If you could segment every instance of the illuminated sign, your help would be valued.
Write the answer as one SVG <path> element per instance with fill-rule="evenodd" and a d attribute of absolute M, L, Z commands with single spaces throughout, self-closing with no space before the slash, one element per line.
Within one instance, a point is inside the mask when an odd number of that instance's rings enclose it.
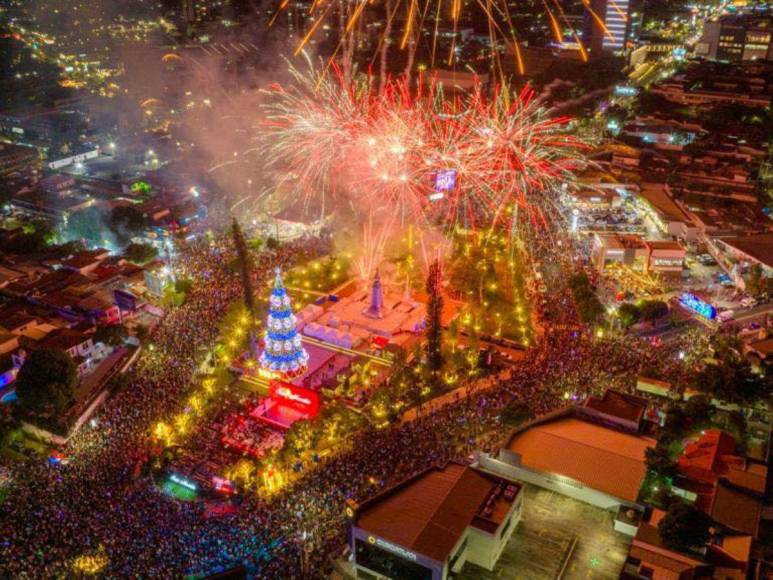
<path fill-rule="evenodd" d="M 456 186 L 457 178 L 457 174 L 456 170 L 444 170 L 438 172 L 435 177 L 435 190 L 438 192 L 448 191 L 454 189 Z"/>
<path fill-rule="evenodd" d="M 657 266 L 681 267 L 683 264 L 683 260 L 680 258 L 654 258 L 653 261 L 654 265 Z"/>
<path fill-rule="evenodd" d="M 295 393 L 286 387 L 280 387 L 275 390 L 275 395 L 281 398 L 291 401 L 299 403 L 305 406 L 311 405 L 311 400 L 305 397 L 303 397 Z"/>
<path fill-rule="evenodd" d="M 716 308 L 712 305 L 702 300 L 696 296 L 690 293 L 684 293 L 679 297 L 679 302 L 686 308 L 707 319 L 711 320 L 716 317 Z"/>
<path fill-rule="evenodd" d="M 236 491 L 232 481 L 227 479 L 216 476 L 212 476 L 212 482 L 213 486 L 216 491 L 228 494 L 232 494 Z"/>
<path fill-rule="evenodd" d="M 636 87 L 625 85 L 617 85 L 614 90 L 614 94 L 617 96 L 621 96 L 630 97 L 635 96 L 639 93 L 639 89 Z"/>
<path fill-rule="evenodd" d="M 320 403 L 319 393 L 310 389 L 296 386 L 292 384 L 279 381 L 272 381 L 270 389 L 271 398 L 278 403 L 287 405 L 311 416 L 316 416 L 319 411 Z"/>
<path fill-rule="evenodd" d="M 170 479 L 171 481 L 180 485 L 188 489 L 193 491 L 197 491 L 197 485 L 193 482 L 176 474 L 171 474 Z"/>
<path fill-rule="evenodd" d="M 413 561 L 418 561 L 418 557 L 415 553 L 411 552 L 400 546 L 379 538 L 375 538 L 374 536 L 368 536 L 368 542 L 393 553 L 405 559 Z"/>

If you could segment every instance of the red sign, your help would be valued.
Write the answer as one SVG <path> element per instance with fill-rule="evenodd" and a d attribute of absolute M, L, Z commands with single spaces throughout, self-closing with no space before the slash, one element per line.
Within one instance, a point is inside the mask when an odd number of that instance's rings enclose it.
<path fill-rule="evenodd" d="M 286 405 L 306 414 L 310 417 L 314 417 L 318 414 L 320 406 L 320 398 L 318 392 L 305 388 L 296 386 L 289 383 L 275 380 L 270 382 L 270 395 L 273 400 L 280 404 Z"/>

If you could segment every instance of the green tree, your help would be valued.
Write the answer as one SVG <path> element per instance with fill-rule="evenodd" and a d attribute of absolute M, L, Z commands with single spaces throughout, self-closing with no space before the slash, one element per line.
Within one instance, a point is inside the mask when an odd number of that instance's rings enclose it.
<path fill-rule="evenodd" d="M 683 433 L 687 423 L 687 418 L 681 406 L 677 404 L 673 403 L 667 409 L 664 424 L 661 430 L 659 440 L 660 444 L 666 444 L 672 441 L 679 439 Z"/>
<path fill-rule="evenodd" d="M 661 446 L 647 448 L 645 452 L 645 459 L 648 470 L 661 477 L 668 478 L 673 478 L 677 472 L 677 464 L 671 457 L 667 449 Z"/>
<path fill-rule="evenodd" d="M 569 278 L 568 285 L 572 290 L 583 287 L 590 287 L 590 280 L 585 272 L 580 272 L 573 275 Z"/>
<path fill-rule="evenodd" d="M 99 325 L 96 330 L 93 337 L 94 342 L 101 342 L 108 345 L 115 346 L 123 344 L 128 334 L 126 328 L 122 325 Z"/>
<path fill-rule="evenodd" d="M 586 273 L 580 272 L 570 277 L 568 284 L 572 294 L 577 310 L 578 315 L 581 321 L 586 324 L 593 324 L 603 315 L 605 311 L 594 290 Z"/>
<path fill-rule="evenodd" d="M 646 300 L 639 306 L 641 319 L 647 321 L 653 321 L 663 317 L 669 313 L 669 309 L 667 303 L 659 300 Z"/>
<path fill-rule="evenodd" d="M 192 290 L 194 283 L 192 279 L 188 278 L 177 278 L 175 281 L 175 292 L 187 294 Z"/>
<path fill-rule="evenodd" d="M 257 314 L 252 281 L 252 262 L 248 247 L 240 226 L 235 216 L 232 221 L 232 237 L 237 256 L 239 270 L 242 286 L 244 304 L 251 322 L 249 335 L 250 339 L 250 348 L 252 356 L 256 361 L 259 356 L 258 349 L 258 342 L 255 334 L 254 323 Z"/>
<path fill-rule="evenodd" d="M 435 261 L 430 267 L 426 284 L 426 289 L 428 296 L 427 312 L 426 317 L 427 322 L 426 335 L 426 361 L 430 384 L 435 388 L 440 384 L 443 365 L 442 340 L 442 318 L 443 300 L 441 286 L 441 275 L 439 262 Z"/>
<path fill-rule="evenodd" d="M 4 404 L 0 404 L 0 447 L 7 443 L 10 433 L 16 428 L 18 423 L 14 414 L 12 405 Z"/>
<path fill-rule="evenodd" d="M 374 420 L 377 424 L 389 419 L 391 415 L 391 409 L 392 397 L 388 388 L 378 388 L 368 402 L 368 409 Z"/>
<path fill-rule="evenodd" d="M 232 235 L 234 247 L 237 255 L 238 265 L 242 283 L 243 297 L 244 303 L 248 313 L 253 318 L 255 314 L 255 309 L 254 292 L 252 284 L 252 262 L 247 244 L 237 219 L 233 217 L 232 226 Z"/>
<path fill-rule="evenodd" d="M 68 354 L 60 350 L 48 349 L 41 349 L 32 352 L 26 359 L 18 374 L 16 381 L 16 390 L 20 406 L 25 410 L 35 413 L 60 413 L 71 404 L 78 381 L 77 369 Z"/>
<path fill-rule="evenodd" d="M 307 420 L 295 421 L 286 434 L 283 450 L 291 452 L 299 456 L 313 449 L 319 438 L 319 433 L 312 422 Z"/>
<path fill-rule="evenodd" d="M 130 243 L 123 252 L 126 259 L 136 264 L 142 265 L 151 261 L 157 257 L 158 253 L 157 249 L 153 246 L 149 244 L 135 243 Z"/>
<path fill-rule="evenodd" d="M 64 258 L 85 250 L 86 249 L 81 240 L 71 240 L 52 247 L 50 249 L 57 257 Z"/>
<path fill-rule="evenodd" d="M 0 250 L 13 254 L 26 254 L 42 252 L 48 250 L 49 241 L 52 236 L 52 231 L 48 225 L 41 226 L 37 225 L 35 227 L 25 228 L 24 231 L 15 235 L 0 236 Z"/>
<path fill-rule="evenodd" d="M 764 276 L 762 268 L 759 263 L 755 263 L 750 268 L 745 281 L 746 290 L 754 297 L 760 297 L 767 292 L 767 282 Z"/>
<path fill-rule="evenodd" d="M 711 398 L 704 395 L 692 396 L 684 405 L 683 410 L 686 417 L 693 424 L 699 424 L 709 421 L 714 412 L 714 408 L 711 402 Z"/>
<path fill-rule="evenodd" d="M 663 542 L 670 548 L 681 551 L 687 551 L 691 549 L 703 547 L 711 537 L 710 528 L 712 521 L 708 515 L 696 508 L 682 501 L 674 501 L 669 507 L 665 515 L 658 524 L 658 531 Z"/>
<path fill-rule="evenodd" d="M 629 303 L 623 303 L 618 308 L 617 315 L 623 327 L 628 328 L 638 322 L 641 315 L 639 308 L 635 304 Z"/>
<path fill-rule="evenodd" d="M 509 403 L 503 410 L 501 416 L 502 422 L 507 425 L 514 427 L 517 426 L 530 419 L 532 415 L 530 408 L 523 402 L 515 400 Z"/>
<path fill-rule="evenodd" d="M 577 307 L 578 315 L 581 321 L 586 324 L 595 324 L 604 313 L 604 308 L 594 292 L 589 289 L 585 289 L 575 292 L 575 300 Z"/>
<path fill-rule="evenodd" d="M 718 400 L 732 404 L 737 404 L 742 406 L 753 404 L 770 396 L 773 391 L 771 383 L 773 374 L 756 374 L 748 362 L 734 357 L 724 357 L 718 364 L 706 364 L 696 377 L 695 384 L 697 389 Z"/>

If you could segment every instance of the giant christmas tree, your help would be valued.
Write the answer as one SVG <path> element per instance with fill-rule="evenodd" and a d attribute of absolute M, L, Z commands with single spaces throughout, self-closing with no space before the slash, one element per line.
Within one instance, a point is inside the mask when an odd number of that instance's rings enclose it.
<path fill-rule="evenodd" d="M 296 318 L 292 310 L 291 302 L 283 283 L 278 267 L 270 298 L 269 309 L 264 349 L 260 357 L 261 368 L 281 378 L 293 378 L 302 374 L 307 370 L 308 354 L 302 344 L 301 337 L 296 328 Z"/>

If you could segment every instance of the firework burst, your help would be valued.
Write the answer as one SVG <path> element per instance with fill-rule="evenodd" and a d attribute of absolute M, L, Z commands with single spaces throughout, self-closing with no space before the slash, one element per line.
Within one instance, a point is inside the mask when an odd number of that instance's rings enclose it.
<path fill-rule="evenodd" d="M 291 87 L 271 87 L 264 112 L 266 121 L 260 138 L 268 166 L 280 176 L 285 190 L 293 190 L 306 206 L 329 207 L 324 201 L 326 196 L 337 197 L 365 216 L 379 207 L 390 219 L 417 224 L 475 228 L 484 225 L 501 226 L 519 216 L 535 224 L 545 219 L 559 184 L 572 180 L 574 172 L 582 166 L 584 145 L 567 133 L 568 117 L 548 118 L 531 88 L 517 94 L 497 89 L 489 99 L 478 85 L 466 97 L 445 98 L 441 87 L 430 78 L 412 94 L 405 80 L 392 80 L 377 93 L 365 79 L 347 84 L 334 67 L 332 76 L 321 76 L 313 71 L 307 76 L 292 68 L 295 81 Z"/>

